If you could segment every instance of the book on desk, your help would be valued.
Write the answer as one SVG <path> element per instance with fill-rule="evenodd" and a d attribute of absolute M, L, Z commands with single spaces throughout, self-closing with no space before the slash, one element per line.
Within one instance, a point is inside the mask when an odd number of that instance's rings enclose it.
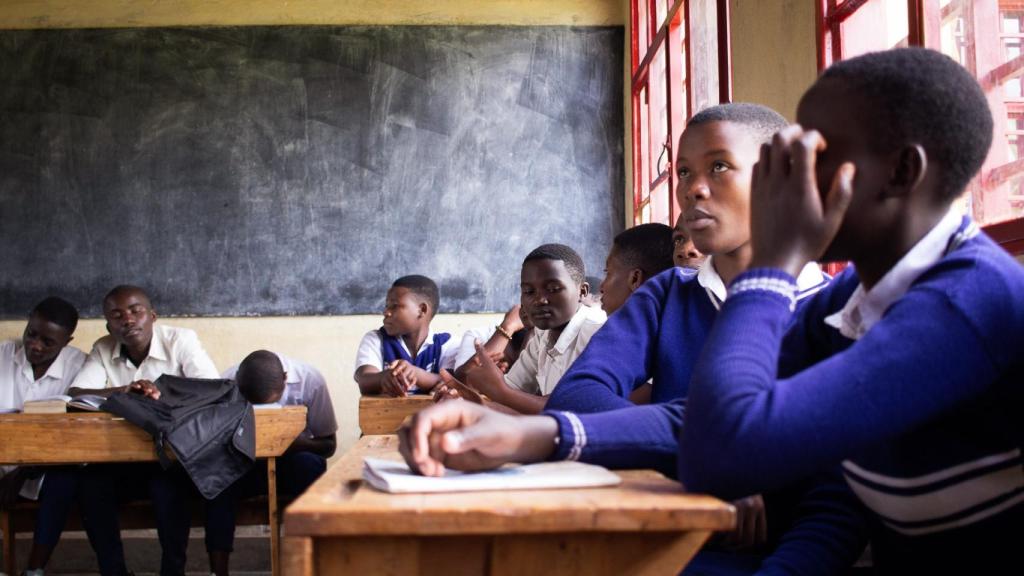
<path fill-rule="evenodd" d="M 25 402 L 22 412 L 28 414 L 66 413 L 71 409 L 95 412 L 101 410 L 102 404 L 106 401 L 106 397 L 90 394 L 86 394 L 73 397 L 66 395 L 56 395 Z"/>

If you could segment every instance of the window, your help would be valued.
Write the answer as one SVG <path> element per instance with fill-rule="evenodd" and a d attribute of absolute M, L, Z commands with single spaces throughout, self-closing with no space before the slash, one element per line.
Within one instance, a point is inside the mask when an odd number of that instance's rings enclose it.
<path fill-rule="evenodd" d="M 822 69 L 833 62 L 869 51 L 909 45 L 933 48 L 950 56 L 975 75 L 988 97 L 995 122 L 995 132 L 991 151 L 980 173 L 969 186 L 958 206 L 986 228 L 987 232 L 1014 254 L 1024 254 L 1024 91 L 1021 78 L 1024 73 L 1024 0 L 819 0 L 818 61 Z"/>
<path fill-rule="evenodd" d="M 677 177 L 672 167 L 676 145 L 688 118 L 696 111 L 731 99 L 728 49 L 728 0 L 631 0 L 631 84 L 633 131 L 633 211 L 635 223 L 658 222 L 672 225 L 680 211 L 674 197 Z"/>

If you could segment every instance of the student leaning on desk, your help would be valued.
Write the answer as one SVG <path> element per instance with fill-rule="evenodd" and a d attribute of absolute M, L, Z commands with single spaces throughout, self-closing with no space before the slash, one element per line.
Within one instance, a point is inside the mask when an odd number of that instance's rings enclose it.
<path fill-rule="evenodd" d="M 22 410 L 25 402 L 66 393 L 87 358 L 78 348 L 68 346 L 76 329 L 79 317 L 77 309 L 66 300 L 50 296 L 37 304 L 30 313 L 22 339 L 0 343 L 0 412 Z M 45 477 L 39 469 L 20 467 L 0 467 L 0 509 L 10 509 L 20 497 L 41 502 L 36 518 L 33 542 L 27 566 L 30 573 L 44 568 L 60 538 L 67 515 L 75 496 L 76 478 L 67 467 L 51 468 Z M 4 438 L 5 442 L 18 440 Z M 4 538 L 12 537 L 4 533 Z"/>

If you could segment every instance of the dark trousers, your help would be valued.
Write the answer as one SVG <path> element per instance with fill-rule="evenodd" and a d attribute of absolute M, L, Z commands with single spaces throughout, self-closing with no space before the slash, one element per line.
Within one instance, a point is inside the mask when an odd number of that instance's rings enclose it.
<path fill-rule="evenodd" d="M 90 465 L 82 469 L 79 487 L 83 524 L 96 555 L 101 574 L 105 576 L 121 576 L 128 573 L 125 563 L 118 514 L 121 503 L 127 500 L 149 498 L 152 502 L 162 552 L 160 574 L 166 576 L 178 576 L 184 573 L 191 510 L 180 496 L 177 474 L 185 474 L 178 465 L 165 472 L 156 464 L 114 464 L 110 465 Z"/>
<path fill-rule="evenodd" d="M 45 475 L 39 498 L 39 507 L 36 518 L 34 534 L 34 541 L 38 544 L 52 549 L 57 545 L 65 525 L 71 507 L 77 499 L 78 493 L 79 466 L 62 466 L 60 467 L 49 467 L 37 470 Z"/>
<path fill-rule="evenodd" d="M 268 487 L 265 463 L 259 462 L 244 476 L 227 489 L 216 499 L 208 503 L 206 510 L 206 544 L 208 551 L 232 551 L 236 521 L 236 506 L 239 499 L 268 494 Z M 277 457 L 277 485 L 279 495 L 297 496 L 303 493 L 326 469 L 326 458 L 310 452 L 294 452 Z"/>

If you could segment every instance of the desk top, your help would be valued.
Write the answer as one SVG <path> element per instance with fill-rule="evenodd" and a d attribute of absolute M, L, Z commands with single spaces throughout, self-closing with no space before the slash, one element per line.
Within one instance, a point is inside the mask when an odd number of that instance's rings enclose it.
<path fill-rule="evenodd" d="M 521 533 L 728 530 L 734 526 L 735 512 L 732 506 L 709 496 L 686 494 L 678 483 L 652 471 L 616 471 L 623 479 L 621 486 L 606 488 L 392 495 L 377 491 L 362 482 L 361 477 L 364 456 L 399 459 L 397 436 L 365 436 L 324 474 L 312 487 L 285 511 L 285 526 L 289 536 L 492 534 Z"/>
<path fill-rule="evenodd" d="M 54 414 L 0 414 L 0 464 L 63 464 L 109 462 L 137 462 L 157 460 L 152 437 L 142 429 L 122 419 L 105 412 L 74 412 Z M 288 406 L 280 409 L 256 410 L 256 456 L 262 458 L 282 455 L 306 425 L 306 406 Z"/>

